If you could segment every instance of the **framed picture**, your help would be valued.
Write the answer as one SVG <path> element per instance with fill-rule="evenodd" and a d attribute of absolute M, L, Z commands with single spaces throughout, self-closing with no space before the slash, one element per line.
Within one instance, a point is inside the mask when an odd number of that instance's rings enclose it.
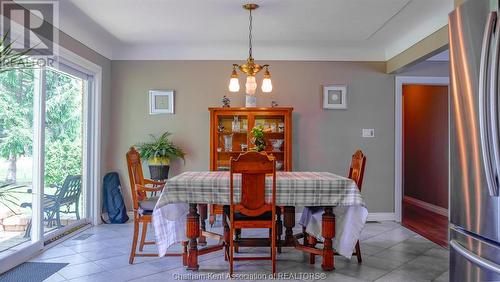
<path fill-rule="evenodd" d="M 174 114 L 174 90 L 149 90 L 149 112 L 151 115 L 158 114 Z"/>
<path fill-rule="evenodd" d="M 347 109 L 347 85 L 330 85 L 323 87 L 323 109 Z"/>

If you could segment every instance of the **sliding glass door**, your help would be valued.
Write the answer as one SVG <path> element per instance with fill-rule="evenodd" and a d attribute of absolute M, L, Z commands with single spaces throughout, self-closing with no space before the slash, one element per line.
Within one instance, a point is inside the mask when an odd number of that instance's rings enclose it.
<path fill-rule="evenodd" d="M 8 252 L 11 248 L 31 240 L 30 230 L 33 213 L 32 208 L 33 160 L 32 156 L 34 135 L 34 112 L 35 70 L 11 70 L 0 73 L 0 204 L 0 252 Z"/>
<path fill-rule="evenodd" d="M 45 121 L 44 180 L 44 232 L 49 233 L 54 230 L 73 225 L 86 218 L 87 191 L 83 186 L 83 157 L 84 153 L 83 146 L 83 108 L 84 88 L 85 80 L 54 69 L 46 69 L 45 74 Z"/>
<path fill-rule="evenodd" d="M 31 244 L 41 247 L 71 230 L 89 223 L 90 212 L 89 205 L 91 194 L 87 177 L 86 155 L 88 151 L 85 140 L 87 131 L 88 108 L 86 109 L 89 88 L 92 78 L 69 67 L 62 65 L 60 69 L 46 68 L 42 69 L 11 70 L 0 73 L 0 258 L 6 254 L 16 252 L 22 245 Z"/>

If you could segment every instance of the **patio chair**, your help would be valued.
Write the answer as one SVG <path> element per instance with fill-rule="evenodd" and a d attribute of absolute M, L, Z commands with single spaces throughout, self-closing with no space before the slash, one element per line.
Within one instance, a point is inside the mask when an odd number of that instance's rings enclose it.
<path fill-rule="evenodd" d="M 78 221 L 80 219 L 79 208 L 79 200 L 81 193 L 81 175 L 68 175 L 66 178 L 62 186 L 56 186 L 57 189 L 54 195 L 44 194 L 43 204 L 43 208 L 45 215 L 44 221 L 47 222 L 47 226 L 50 227 L 54 226 L 54 222 L 58 228 L 62 227 L 60 217 L 60 213 L 75 213 Z M 31 203 L 22 203 L 20 206 L 24 208 L 31 207 Z M 75 203 L 75 210 L 71 212 L 70 206 Z M 62 207 L 66 207 L 66 210 L 61 210 Z"/>

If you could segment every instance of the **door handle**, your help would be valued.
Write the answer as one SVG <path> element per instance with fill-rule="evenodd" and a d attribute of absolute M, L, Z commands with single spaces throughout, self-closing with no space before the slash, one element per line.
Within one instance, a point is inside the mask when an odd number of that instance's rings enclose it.
<path fill-rule="evenodd" d="M 495 167 L 493 178 L 495 182 L 494 190 L 489 192 L 491 196 L 499 196 L 499 181 L 498 177 L 500 176 L 500 150 L 499 127 L 498 120 L 499 116 L 498 111 L 498 77 L 499 55 L 500 33 L 500 21 L 497 20 L 494 31 L 495 37 L 492 53 L 490 83 L 489 93 L 490 101 L 490 115 L 491 137 L 493 147 Z M 494 13 L 496 16 L 496 12 L 491 12 Z"/>
<path fill-rule="evenodd" d="M 461 255 L 468 260 L 476 265 L 494 272 L 500 274 L 500 265 L 497 264 L 491 261 L 481 257 L 473 253 L 468 250 L 455 240 L 451 240 L 450 242 L 450 246 Z"/>
<path fill-rule="evenodd" d="M 488 17 L 483 39 L 481 56 L 479 78 L 479 87 L 478 91 L 479 95 L 479 124 L 482 156 L 484 169 L 488 188 L 490 195 L 495 195 L 497 190 L 497 182 L 493 175 L 493 172 L 491 156 L 491 120 L 490 97 L 485 94 L 491 89 L 487 89 L 488 81 L 488 64 L 490 52 L 491 39 L 495 23 L 496 23 L 497 16 L 496 12 L 491 12 Z"/>

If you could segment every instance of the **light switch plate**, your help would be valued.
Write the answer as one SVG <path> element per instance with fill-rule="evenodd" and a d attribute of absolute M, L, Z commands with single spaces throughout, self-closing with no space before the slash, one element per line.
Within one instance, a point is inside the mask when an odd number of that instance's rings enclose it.
<path fill-rule="evenodd" d="M 375 133 L 374 129 L 362 129 L 362 137 L 365 138 L 371 138 L 375 137 Z"/>

